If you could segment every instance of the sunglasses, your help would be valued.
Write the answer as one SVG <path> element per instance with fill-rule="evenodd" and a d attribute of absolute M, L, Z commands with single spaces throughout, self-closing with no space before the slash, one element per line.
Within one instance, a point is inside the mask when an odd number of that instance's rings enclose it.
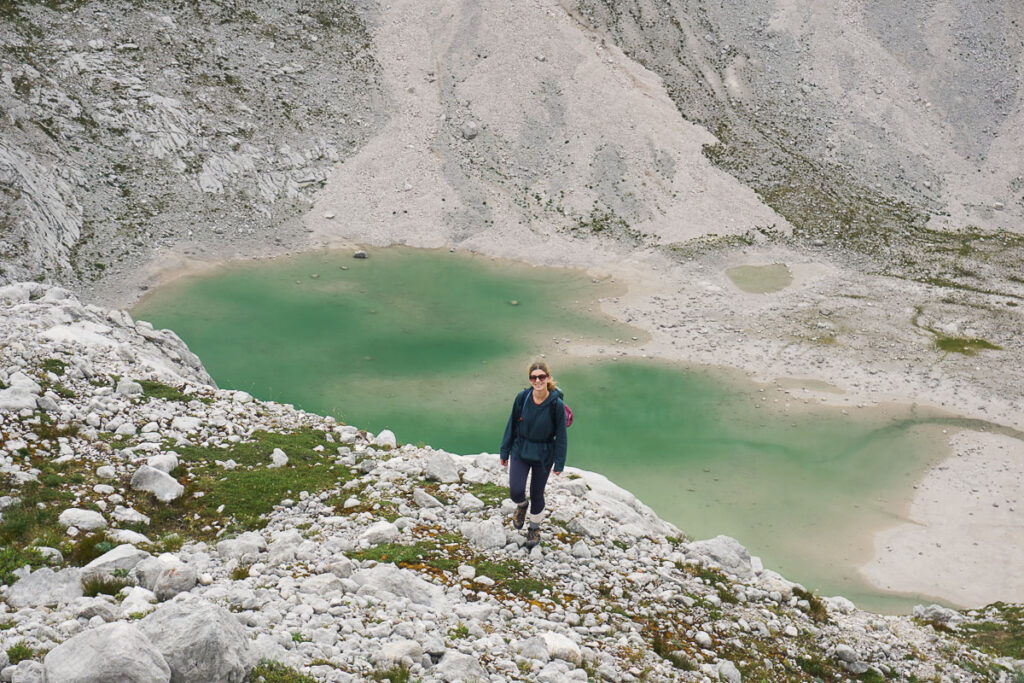
<path fill-rule="evenodd" d="M 538 374 L 536 375 L 530 375 L 529 377 L 530 381 L 542 381 L 548 378 L 548 374 Z"/>

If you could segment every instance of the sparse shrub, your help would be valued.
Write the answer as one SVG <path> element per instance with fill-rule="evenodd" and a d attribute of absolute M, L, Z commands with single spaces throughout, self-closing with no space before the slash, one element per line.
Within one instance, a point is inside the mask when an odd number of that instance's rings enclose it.
<path fill-rule="evenodd" d="M 316 683 L 315 679 L 276 661 L 262 660 L 251 672 L 249 680 L 255 683 Z"/>
<path fill-rule="evenodd" d="M 100 594 L 112 595 L 116 595 L 124 588 L 133 585 L 133 582 L 125 578 L 111 577 L 93 577 L 83 582 L 83 594 L 88 597 L 95 597 Z"/>
<path fill-rule="evenodd" d="M 0 584 L 9 585 L 15 582 L 14 571 L 27 565 L 34 569 L 45 565 L 45 558 L 34 548 L 26 548 L 22 549 L 11 546 L 0 547 Z"/>
<path fill-rule="evenodd" d="M 448 630 L 448 635 L 450 639 L 463 639 L 468 638 L 470 634 L 468 628 L 461 621 L 458 626 Z"/>
<path fill-rule="evenodd" d="M 36 653 L 22 640 L 10 646 L 6 651 L 11 665 L 14 665 L 24 660 L 32 659 Z"/>
<path fill-rule="evenodd" d="M 827 609 L 819 597 L 813 593 L 796 587 L 793 591 L 794 595 L 801 599 L 807 600 L 810 606 L 809 614 L 814 622 L 819 623 L 827 623 L 831 620 L 828 615 Z"/>
<path fill-rule="evenodd" d="M 67 363 L 61 360 L 54 358 L 50 358 L 42 361 L 40 366 L 44 371 L 53 373 L 58 376 L 62 376 L 66 373 Z"/>
<path fill-rule="evenodd" d="M 371 676 L 372 680 L 379 681 L 388 681 L 391 683 L 409 683 L 411 680 L 411 672 L 405 666 L 397 665 L 387 669 L 381 670 L 374 672 Z"/>
<path fill-rule="evenodd" d="M 104 536 L 97 534 L 90 534 L 79 539 L 73 548 L 67 561 L 72 565 L 83 566 L 114 548 L 114 544 L 106 540 Z"/>
<path fill-rule="evenodd" d="M 243 580 L 249 577 L 249 572 L 252 565 L 247 563 L 239 563 L 232 571 L 230 575 L 232 580 L 237 581 Z"/>
<path fill-rule="evenodd" d="M 144 396 L 149 399 L 157 398 L 170 401 L 185 402 L 191 401 L 192 397 L 178 389 L 157 381 L 151 380 L 137 380 L 142 387 Z"/>

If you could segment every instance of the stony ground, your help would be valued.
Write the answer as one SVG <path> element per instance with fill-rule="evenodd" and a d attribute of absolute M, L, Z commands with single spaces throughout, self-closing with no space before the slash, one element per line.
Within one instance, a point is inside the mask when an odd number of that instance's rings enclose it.
<path fill-rule="evenodd" d="M 510 528 L 504 475 L 494 455 L 456 456 L 426 447 L 399 446 L 388 431 L 376 436 L 325 418 L 214 387 L 193 355 L 171 334 L 131 320 L 126 314 L 81 305 L 68 291 L 29 283 L 1 289 L 0 472 L 8 492 L 1 500 L 0 681 L 72 680 L 68 671 L 91 672 L 100 680 L 137 675 L 137 680 L 259 680 L 385 680 L 610 680 L 860 680 L 1013 681 L 1021 678 L 1019 615 L 1000 606 L 969 614 L 923 607 L 915 618 L 865 614 L 843 598 L 818 598 L 769 570 L 728 537 L 692 542 L 629 494 L 596 474 L 570 469 L 550 486 L 550 510 L 541 546 L 527 552 L 522 533 Z"/>

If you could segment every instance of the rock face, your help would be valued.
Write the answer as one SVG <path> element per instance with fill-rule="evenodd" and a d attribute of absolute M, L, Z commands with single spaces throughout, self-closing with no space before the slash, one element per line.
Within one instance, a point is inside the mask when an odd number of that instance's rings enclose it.
<path fill-rule="evenodd" d="M 743 580 L 749 580 L 753 578 L 754 574 L 751 564 L 751 557 L 748 551 L 736 540 L 728 536 L 720 535 L 712 539 L 692 543 L 688 546 L 688 550 L 696 555 L 706 558 L 727 572 Z"/>
<path fill-rule="evenodd" d="M 115 268 L 113 254 L 124 254 L 128 264 L 168 239 L 197 241 L 209 247 L 229 247 L 263 229 L 242 215 L 255 210 L 266 217 L 266 242 L 280 235 L 281 223 L 314 196 L 334 164 L 355 150 L 386 115 L 376 82 L 377 61 L 332 60 L 333 55 L 357 52 L 368 39 L 359 14 L 345 3 L 328 16 L 300 6 L 248 1 L 224 15 L 204 7 L 162 6 L 158 20 L 139 7 L 126 6 L 101 13 L 90 7 L 70 6 L 49 14 L 19 8 L 4 20 L 2 43 L 14 47 L 31 35 L 60 36 L 30 65 L 6 50 L 0 57 L 0 71 L 9 75 L 0 93 L 0 109 L 18 114 L 0 124 L 0 185 L 11 189 L 0 197 L 0 213 L 11 218 L 0 232 L 1 280 L 29 280 L 44 275 L 87 281 Z M 186 79 L 199 78 L 215 62 L 231 71 L 231 82 L 209 81 L 202 97 L 175 81 L 161 81 L 152 76 L 173 64 Z M 83 72 L 132 92 L 122 102 L 94 90 L 80 77 Z M 271 51 L 250 32 L 254 19 L 279 33 Z M 39 136 L 23 127 L 30 121 L 49 121 L 60 134 Z M 273 107 L 284 100 L 305 103 L 286 114 Z M 118 219 L 139 210 L 137 229 Z M 303 60 L 285 57 L 297 50 L 304 52 Z M 264 67 L 275 73 L 267 82 Z"/>
<path fill-rule="evenodd" d="M 66 641 L 49 652 L 44 660 L 47 683 L 109 683 L 113 681 L 128 683 L 166 683 L 171 681 L 171 671 L 163 656 L 139 628 L 124 622 L 115 622 L 82 633 Z"/>
<path fill-rule="evenodd" d="M 193 681 L 224 681 L 228 683 L 241 683 L 255 664 L 249 651 L 249 644 L 241 625 L 230 613 L 203 600 L 177 600 L 163 605 L 138 622 L 140 631 L 156 644 L 170 668 L 172 683 L 187 683 Z"/>

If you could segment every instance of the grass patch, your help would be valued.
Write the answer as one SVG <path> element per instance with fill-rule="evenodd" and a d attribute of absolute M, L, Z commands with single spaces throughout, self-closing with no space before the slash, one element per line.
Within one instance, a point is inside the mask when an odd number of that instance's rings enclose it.
<path fill-rule="evenodd" d="M 79 539 L 72 549 L 70 554 L 66 556 L 70 564 L 78 566 L 82 566 L 101 556 L 115 547 L 115 544 L 109 541 L 101 534 L 90 534 Z"/>
<path fill-rule="evenodd" d="M 428 542 L 419 542 L 411 545 L 405 544 L 383 544 L 350 554 L 352 560 L 371 560 L 383 563 L 391 563 L 401 567 L 409 567 L 426 566 L 445 571 L 455 571 L 460 564 L 459 560 L 446 557 L 444 552 L 437 546 Z"/>
<path fill-rule="evenodd" d="M 24 660 L 34 659 L 36 652 L 23 641 L 20 641 L 8 647 L 6 651 L 11 665 L 15 665 Z"/>
<path fill-rule="evenodd" d="M 263 660 L 251 671 L 249 680 L 255 683 L 316 683 L 315 679 L 300 672 L 293 668 L 275 661 Z"/>
<path fill-rule="evenodd" d="M 448 637 L 451 639 L 464 639 L 469 637 L 470 633 L 468 628 L 461 621 L 458 626 L 448 630 Z"/>
<path fill-rule="evenodd" d="M 239 581 L 248 578 L 251 566 L 251 564 L 238 564 L 232 571 L 230 575 L 231 579 L 235 581 Z"/>
<path fill-rule="evenodd" d="M 54 358 L 49 358 L 42 361 L 40 365 L 41 369 L 47 372 L 51 372 L 58 376 L 62 376 L 65 374 L 68 364 L 61 360 Z"/>
<path fill-rule="evenodd" d="M 45 559 L 39 551 L 34 548 L 21 548 L 13 546 L 2 546 L 0 550 L 0 584 L 7 585 L 13 584 L 16 579 L 14 571 L 27 565 L 34 570 L 45 565 Z"/>
<path fill-rule="evenodd" d="M 947 352 L 959 353 L 965 355 L 971 356 L 976 355 L 979 350 L 1001 350 L 1001 347 L 983 339 L 977 338 L 972 339 L 966 338 L 952 337 L 936 333 L 935 344 L 938 349 Z"/>
<path fill-rule="evenodd" d="M 3 621 L 0 621 L 0 631 L 10 630 L 10 629 L 14 628 L 16 624 L 13 620 L 7 620 Z"/>
<path fill-rule="evenodd" d="M 265 516 L 282 500 L 304 490 L 314 493 L 340 485 L 352 479 L 354 475 L 350 470 L 336 465 L 313 448 L 318 446 L 331 447 L 322 431 L 305 428 L 293 433 L 254 432 L 249 441 L 232 444 L 230 448 L 206 448 L 198 446 L 186 446 L 178 449 L 181 463 L 193 477 L 187 481 L 185 495 L 172 505 L 162 504 L 151 496 L 141 496 L 135 500 L 137 509 L 151 517 L 150 529 L 156 532 L 179 531 L 190 537 L 206 539 L 214 536 L 220 528 L 231 528 L 238 531 L 262 528 Z M 270 469 L 265 467 L 274 448 L 280 448 L 288 455 L 289 461 L 285 467 Z M 241 466 L 228 472 L 216 465 L 215 461 L 232 459 Z M 203 497 L 195 498 L 193 492 L 203 492 Z M 217 512 L 222 504 L 225 510 Z"/>
<path fill-rule="evenodd" d="M 478 498 L 488 506 L 498 506 L 508 497 L 509 491 L 507 487 L 498 485 L 491 483 L 480 483 L 467 486 L 467 491 Z"/>
<path fill-rule="evenodd" d="M 1024 659 L 1024 605 L 1014 605 L 998 602 L 987 607 L 985 611 L 991 614 L 991 618 L 983 618 L 976 621 L 964 622 L 959 629 L 961 635 L 971 644 L 984 651 L 995 655 L 1017 659 Z"/>
<path fill-rule="evenodd" d="M 411 680 L 411 672 L 405 666 L 397 665 L 390 668 L 376 671 L 370 675 L 371 680 L 378 681 L 389 681 L 389 683 L 409 683 Z"/>
<path fill-rule="evenodd" d="M 123 578 L 113 577 L 93 577 L 83 582 L 83 594 L 87 597 L 95 597 L 101 594 L 115 596 L 123 589 L 134 584 L 132 581 Z"/>
<path fill-rule="evenodd" d="M 176 388 L 160 382 L 152 380 L 137 380 L 143 390 L 143 395 L 148 399 L 158 398 L 170 401 L 185 402 L 191 401 L 193 397 Z"/>

